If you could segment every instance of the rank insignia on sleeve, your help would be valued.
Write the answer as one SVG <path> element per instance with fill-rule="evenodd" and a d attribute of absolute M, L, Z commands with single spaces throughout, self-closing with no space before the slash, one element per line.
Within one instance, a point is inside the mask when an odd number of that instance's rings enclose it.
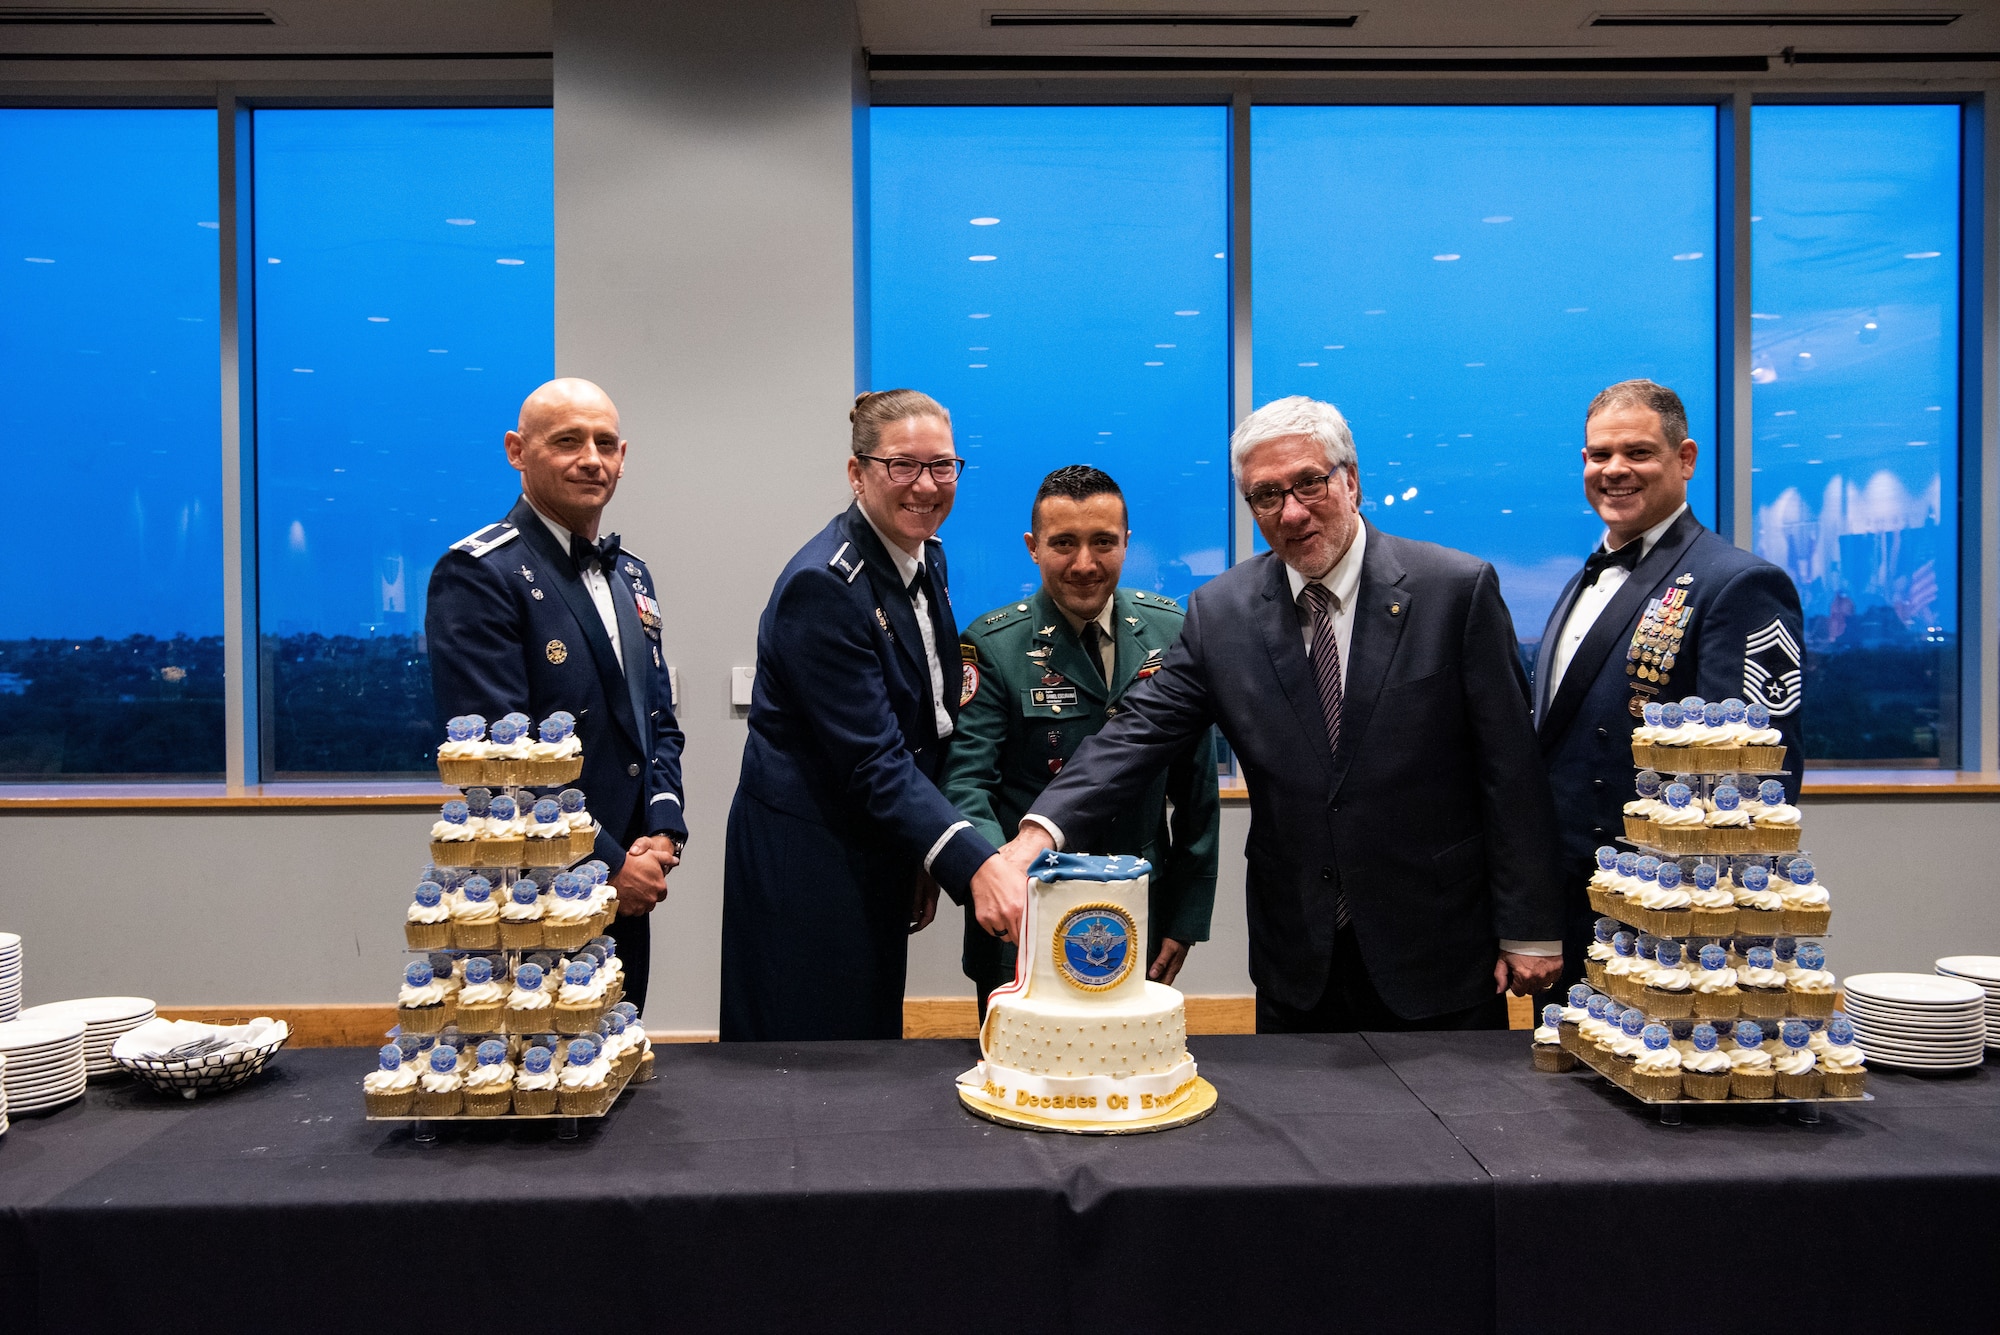
<path fill-rule="evenodd" d="M 1006 619 L 1009 614 L 1003 611 L 991 614 L 984 618 L 984 624 L 992 625 Z"/>
<path fill-rule="evenodd" d="M 978 649 L 970 643 L 960 643 L 962 661 L 968 663 L 978 663 Z"/>
<path fill-rule="evenodd" d="M 1770 623 L 1746 637 L 1744 665 L 1743 691 L 1746 702 L 1764 705 L 1773 718 L 1789 715 L 1798 709 L 1802 701 L 1801 653 L 1798 645 L 1780 619 L 1774 618 Z"/>
<path fill-rule="evenodd" d="M 558 665 L 564 663 L 569 655 L 566 647 L 562 641 L 552 639 L 546 644 L 545 651 L 547 659 L 551 664 Z"/>

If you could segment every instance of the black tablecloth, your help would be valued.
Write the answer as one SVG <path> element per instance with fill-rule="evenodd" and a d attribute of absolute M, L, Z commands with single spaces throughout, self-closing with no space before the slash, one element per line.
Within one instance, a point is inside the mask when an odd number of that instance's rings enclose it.
<path fill-rule="evenodd" d="M 42 1329 L 371 1330 L 581 1320 L 598 1329 L 807 1330 L 1579 1330 L 1605 1323 L 1612 1289 L 1576 1285 L 1567 1240 L 1587 1234 L 1603 1275 L 1609 1236 L 1629 1238 L 1635 1282 L 1652 1262 L 1676 1301 L 1710 1285 L 1723 1312 L 1753 1284 L 1818 1331 L 1980 1318 L 2000 1248 L 2000 1081 L 1876 1077 L 1877 1103 L 1833 1111 L 1814 1129 L 1752 1111 L 1718 1112 L 1666 1129 L 1609 1090 L 1529 1071 L 1523 1035 L 1199 1037 L 1191 1045 L 1222 1101 L 1209 1119 L 1172 1132 L 1132 1137 L 1069 1137 L 997 1128 L 958 1108 L 951 1079 L 977 1057 L 969 1041 L 658 1048 L 660 1076 L 571 1143 L 529 1126 L 452 1129 L 434 1146 L 359 1115 L 365 1050 L 288 1051 L 252 1086 L 212 1101 L 172 1104 L 140 1089 L 92 1090 L 83 1105 L 18 1122 L 0 1146 L 0 1328 L 33 1303 Z"/>

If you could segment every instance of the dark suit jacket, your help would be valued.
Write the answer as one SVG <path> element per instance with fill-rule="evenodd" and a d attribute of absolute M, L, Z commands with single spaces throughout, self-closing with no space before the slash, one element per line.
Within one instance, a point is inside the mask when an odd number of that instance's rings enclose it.
<path fill-rule="evenodd" d="M 936 783 L 945 761 L 915 610 L 888 554 L 857 507 L 851 506 L 802 548 L 781 573 L 759 624 L 756 674 L 738 790 L 730 814 L 725 876 L 722 975 L 723 1039 L 900 1038 L 908 917 L 916 874 L 933 848 L 932 875 L 959 902 L 994 847 L 944 798 Z M 948 688 L 958 686 L 956 640 L 943 547 L 934 539 L 927 546 L 933 635 Z M 943 704 L 955 717 L 958 691 L 947 688 Z"/>
<path fill-rule="evenodd" d="M 1083 745 L 1031 809 L 1055 822 L 1076 846 L 1095 846 L 1096 832 L 1182 745 L 1212 723 L 1219 725 L 1242 763 L 1253 812 L 1247 851 L 1251 975 L 1259 991 L 1296 1010 L 1315 1005 L 1326 987 L 1333 950 L 1336 888 L 1344 893 L 1369 977 L 1389 1007 L 1409 1019 L 1464 1009 L 1491 998 L 1498 939 L 1549 940 L 1561 934 L 1554 812 L 1537 753 L 1513 628 L 1492 567 L 1458 551 L 1390 536 L 1370 526 L 1358 592 L 1339 751 L 1330 748 L 1284 565 L 1271 553 L 1237 565 L 1194 593 L 1181 637 L 1159 672 L 1128 695 L 1128 710 Z"/>
<path fill-rule="evenodd" d="M 1596 846 L 1614 842 L 1623 832 L 1621 807 L 1635 795 L 1630 739 L 1640 720 L 1629 707 L 1636 693 L 1664 703 L 1695 694 L 1709 701 L 1735 697 L 1768 706 L 1788 748 L 1785 785 L 1795 801 L 1804 760 L 1800 738 L 1802 614 L 1797 589 L 1782 569 L 1734 546 L 1700 524 L 1689 511 L 1666 531 L 1607 605 L 1573 657 L 1551 699 L 1550 665 L 1557 640 L 1579 592 L 1581 570 L 1565 586 L 1543 633 L 1535 671 L 1538 739 L 1553 790 L 1563 796 L 1559 817 L 1568 918 L 1566 961 L 1579 976 L 1591 918 L 1584 893 Z M 1685 592 L 1684 632 L 1661 682 L 1639 677 L 1638 668 L 1658 666 L 1633 657 L 1633 640 L 1649 603 L 1677 590 Z"/>
<path fill-rule="evenodd" d="M 476 712 L 491 721 L 516 710 L 537 721 L 561 709 L 575 715 L 585 763 L 578 783 L 600 828 L 595 855 L 617 871 L 631 842 L 647 833 L 687 839 L 681 768 L 683 738 L 672 710 L 670 680 L 657 629 L 642 623 L 637 596 L 653 597 L 649 574 L 640 558 L 625 553 L 610 580 L 619 625 L 622 665 L 569 556 L 523 497 L 505 520 L 456 543 L 433 567 L 425 621 L 435 704 L 441 719 Z"/>

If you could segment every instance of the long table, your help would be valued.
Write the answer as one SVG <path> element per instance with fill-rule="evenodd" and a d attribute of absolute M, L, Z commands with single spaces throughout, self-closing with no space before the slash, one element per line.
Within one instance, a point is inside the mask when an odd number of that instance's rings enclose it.
<path fill-rule="evenodd" d="M 1585 1330 L 1646 1314 L 1739 1324 L 1732 1312 L 1823 1331 L 2000 1325 L 2000 1080 L 1985 1071 L 1947 1079 L 1875 1074 L 1872 1103 L 1832 1108 L 1812 1127 L 1757 1109 L 1701 1109 L 1672 1129 L 1597 1080 L 1533 1073 L 1519 1033 L 1197 1038 L 1190 1044 L 1221 1105 L 1196 1125 L 1148 1136 L 1076 1137 L 1002 1129 L 959 1108 L 952 1079 L 977 1057 L 969 1041 L 660 1047 L 659 1076 L 570 1143 L 534 1126 L 450 1128 L 437 1144 L 417 1144 L 405 1125 L 364 1122 L 358 1086 L 371 1054 L 351 1048 L 286 1052 L 253 1085 L 210 1101 L 169 1101 L 137 1088 L 93 1088 L 82 1105 L 18 1122 L 0 1142 L 0 1329 L 287 1331 L 461 1328 L 744 1331 Z"/>

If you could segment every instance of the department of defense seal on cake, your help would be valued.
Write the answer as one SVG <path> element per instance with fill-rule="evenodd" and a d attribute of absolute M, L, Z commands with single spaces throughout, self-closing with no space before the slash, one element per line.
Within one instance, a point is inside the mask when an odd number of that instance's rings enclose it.
<path fill-rule="evenodd" d="M 1149 863 L 1135 857 L 1094 857 L 1049 852 L 1033 864 L 1015 980 L 993 992 L 981 1034 L 982 1062 L 957 1080 L 960 1099 L 974 1113 L 998 1122 L 1038 1129 L 1103 1134 L 1163 1129 L 1198 1119 L 1214 1108 L 1216 1094 L 1186 1050 L 1184 1001 L 1177 989 L 1146 979 L 1139 965 L 1145 939 Z"/>

